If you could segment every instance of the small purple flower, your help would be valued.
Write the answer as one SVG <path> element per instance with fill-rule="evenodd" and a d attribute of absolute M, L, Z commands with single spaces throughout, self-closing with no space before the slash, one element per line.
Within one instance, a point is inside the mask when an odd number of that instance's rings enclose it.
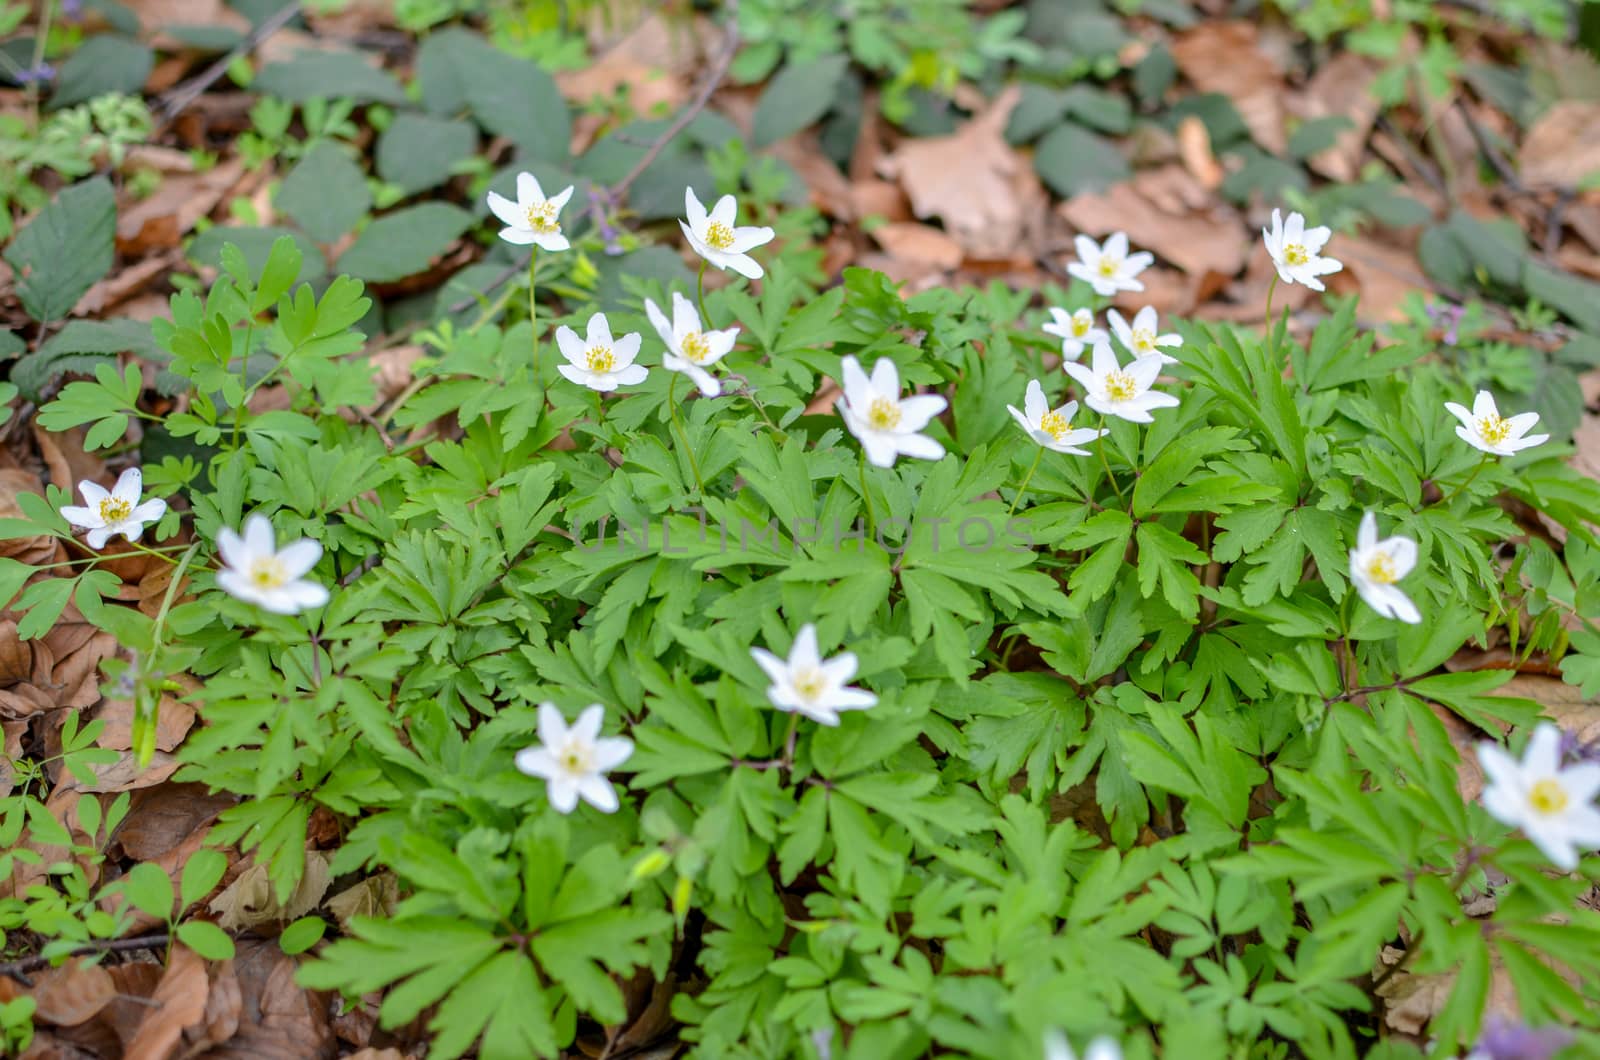
<path fill-rule="evenodd" d="M 1448 345 L 1454 345 L 1459 339 L 1458 329 L 1465 312 L 1465 307 L 1457 305 L 1446 304 L 1442 305 L 1428 305 L 1427 311 L 1430 318 L 1436 325 L 1443 324 L 1445 329 L 1441 340 Z"/>
<path fill-rule="evenodd" d="M 82 16 L 82 0 L 60 0 L 60 10 L 62 18 L 67 22 L 74 23 L 80 20 Z"/>
<path fill-rule="evenodd" d="M 624 247 L 620 244 L 619 233 L 611 221 L 612 202 L 609 194 L 606 190 L 592 185 L 589 191 L 590 205 L 589 212 L 594 219 L 604 244 L 604 252 L 609 256 L 615 256 L 624 253 Z"/>
<path fill-rule="evenodd" d="M 37 66 L 19 70 L 15 76 L 18 84 L 22 85 L 52 81 L 56 76 L 56 69 L 47 62 L 42 62 Z"/>
<path fill-rule="evenodd" d="M 1585 743 L 1579 739 L 1576 733 L 1568 730 L 1562 730 L 1559 746 L 1559 753 L 1563 761 L 1569 760 L 1575 764 L 1585 762 L 1600 763 L 1600 739 Z"/>
<path fill-rule="evenodd" d="M 1487 1060 L 1548 1060 L 1573 1041 L 1573 1035 L 1563 1028 L 1555 1026 L 1536 1028 L 1512 1023 L 1496 1015 L 1491 1015 L 1487 1020 L 1472 1055 Z"/>

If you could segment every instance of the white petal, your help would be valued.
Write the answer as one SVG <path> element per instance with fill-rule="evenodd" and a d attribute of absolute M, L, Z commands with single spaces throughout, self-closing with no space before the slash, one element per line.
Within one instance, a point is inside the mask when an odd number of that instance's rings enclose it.
<path fill-rule="evenodd" d="M 529 245 L 538 241 L 539 235 L 529 228 L 505 227 L 499 234 L 499 238 L 508 243 L 515 245 Z"/>
<path fill-rule="evenodd" d="M 312 570 L 320 559 L 323 549 L 321 544 L 311 539 L 301 539 L 284 546 L 277 554 L 277 558 L 283 565 L 290 578 L 298 579 Z"/>
<path fill-rule="evenodd" d="M 935 460 L 941 459 L 945 454 L 945 450 L 941 443 L 934 439 L 922 434 L 904 434 L 895 436 L 894 444 L 898 447 L 899 452 L 918 459 Z"/>
<path fill-rule="evenodd" d="M 631 740 L 620 737 L 610 737 L 595 740 L 594 762 L 597 772 L 607 772 L 621 765 L 630 757 L 634 750 L 634 745 Z"/>
<path fill-rule="evenodd" d="M 539 182 L 531 172 L 519 172 L 517 179 L 517 190 L 519 204 L 525 208 L 537 205 L 543 202 L 545 198 Z"/>
<path fill-rule="evenodd" d="M 115 499 L 125 502 L 131 507 L 137 504 L 142 492 L 142 471 L 135 467 L 124 470 L 113 486 L 112 495 Z"/>
<path fill-rule="evenodd" d="M 527 227 L 527 219 L 525 211 L 514 202 L 492 190 L 487 193 L 487 204 L 494 216 L 508 227 L 522 229 Z"/>
<path fill-rule="evenodd" d="M 686 187 L 685 194 L 685 212 L 689 227 L 696 232 L 702 231 L 706 226 L 707 218 L 706 211 L 691 187 Z"/>
<path fill-rule="evenodd" d="M 1541 778 L 1556 776 L 1560 768 L 1560 745 L 1561 735 L 1559 727 L 1547 722 L 1540 722 L 1536 727 L 1525 748 L 1523 756 L 1523 770 L 1530 775 Z"/>
<path fill-rule="evenodd" d="M 569 731 L 563 715 L 552 701 L 539 704 L 537 730 L 541 743 L 548 748 L 553 748 L 565 741 Z"/>
<path fill-rule="evenodd" d="M 259 514 L 252 514 L 245 520 L 243 538 L 245 552 L 252 558 L 266 556 L 275 554 L 275 538 L 271 524 L 267 518 Z"/>
<path fill-rule="evenodd" d="M 112 493 L 91 480 L 83 480 L 79 485 L 80 492 L 89 506 L 98 508 L 103 501 L 111 498 Z"/>
<path fill-rule="evenodd" d="M 611 783 L 601 776 L 592 774 L 583 776 L 578 782 L 578 793 L 583 799 L 602 812 L 613 813 L 619 808 L 619 799 Z"/>
<path fill-rule="evenodd" d="M 554 776 L 558 771 L 558 766 L 553 754 L 545 746 L 525 748 L 517 752 L 514 759 L 515 767 L 521 772 L 532 777 L 548 778 Z"/>
<path fill-rule="evenodd" d="M 1047 402 L 1041 385 L 1038 380 L 1030 380 L 1025 393 L 1024 408 L 1026 412 L 1025 426 L 1037 425 L 1045 414 L 1049 411 Z"/>
<path fill-rule="evenodd" d="M 788 655 L 788 666 L 791 673 L 819 667 L 821 662 L 815 624 L 806 622 L 797 632 Z"/>

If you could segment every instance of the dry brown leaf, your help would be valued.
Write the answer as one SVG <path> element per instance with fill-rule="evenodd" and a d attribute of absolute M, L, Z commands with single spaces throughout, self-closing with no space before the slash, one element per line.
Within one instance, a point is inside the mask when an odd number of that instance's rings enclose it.
<path fill-rule="evenodd" d="M 20 639 L 16 622 L 9 619 L 0 620 L 0 685 L 9 685 L 26 679 L 32 674 L 33 658 L 31 643 Z"/>
<path fill-rule="evenodd" d="M 306 852 L 305 871 L 299 883 L 286 901 L 280 902 L 274 892 L 266 866 L 253 863 L 244 871 L 209 904 L 210 911 L 217 914 L 219 926 L 230 931 L 262 924 L 291 921 L 314 909 L 321 901 L 331 881 L 328 854 L 313 850 Z"/>
<path fill-rule="evenodd" d="M 44 494 L 44 486 L 38 476 L 28 471 L 14 468 L 0 468 L 0 518 L 25 518 L 16 498 L 23 493 Z M 0 540 L 0 557 L 9 558 L 36 567 L 57 559 L 57 540 L 47 535 Z"/>
<path fill-rule="evenodd" d="M 176 1052 L 185 1030 L 201 1021 L 205 1015 L 210 988 L 205 961 L 187 947 L 177 944 L 173 948 L 168 966 L 152 997 L 155 1006 L 149 1009 L 128 1047 L 124 1060 L 166 1060 Z"/>
<path fill-rule="evenodd" d="M 107 698 L 93 711 L 93 719 L 106 722 L 105 727 L 96 742 L 97 746 L 122 751 L 130 749 L 132 745 L 132 725 L 136 706 L 132 699 L 115 699 Z M 195 708 L 170 695 L 163 695 L 158 706 L 155 745 L 159 751 L 174 751 L 195 722 L 196 715 Z"/>
<path fill-rule="evenodd" d="M 934 227 L 913 222 L 883 224 L 872 229 L 871 236 L 891 256 L 915 268 L 925 271 L 947 271 L 958 267 L 963 259 L 962 247 L 948 234 Z"/>
<path fill-rule="evenodd" d="M 234 804 L 236 798 L 223 794 L 208 794 L 203 784 L 170 784 L 134 793 L 128 813 L 111 840 L 125 857 L 140 861 L 156 860 L 177 848 L 189 837 L 203 833 L 222 810 Z"/>
<path fill-rule="evenodd" d="M 1450 972 L 1433 975 L 1418 975 L 1401 970 L 1376 990 L 1384 1002 L 1384 1019 L 1387 1026 L 1404 1033 L 1422 1035 L 1431 1019 L 1443 1008 L 1449 997 L 1458 973 Z M 1490 981 L 1484 1013 L 1516 1021 L 1520 1011 L 1510 978 L 1499 955 L 1490 948 Z M 1392 967 L 1405 954 L 1403 949 L 1384 946 L 1379 957 L 1379 967 Z"/>
<path fill-rule="evenodd" d="M 1275 153 L 1282 154 L 1288 143 L 1284 128 L 1283 75 L 1279 64 L 1261 45 L 1257 23 L 1246 21 L 1205 21 L 1184 33 L 1172 45 L 1172 54 L 1182 73 L 1203 92 L 1219 93 L 1230 98 L 1257 143 Z"/>
<path fill-rule="evenodd" d="M 9 795 L 15 786 L 15 771 L 12 763 L 23 754 L 22 737 L 29 727 L 29 723 L 25 721 L 0 721 L 0 735 L 4 735 L 0 742 L 0 777 L 0 798 Z"/>
<path fill-rule="evenodd" d="M 90 766 L 96 777 L 94 784 L 84 784 L 72 776 L 62 781 L 68 787 L 86 792 L 109 793 L 128 791 L 153 786 L 167 780 L 178 768 L 180 763 L 174 755 L 159 751 L 155 752 L 147 766 L 141 767 L 134 752 L 130 750 L 122 753 L 115 762 Z"/>
<path fill-rule="evenodd" d="M 1558 726 L 1584 743 L 1600 742 L 1600 702 L 1584 699 L 1580 688 L 1557 678 L 1532 674 L 1518 674 L 1493 694 L 1526 698 L 1539 703 L 1543 709 L 1543 714 L 1553 720 Z"/>
<path fill-rule="evenodd" d="M 1532 185 L 1576 186 L 1600 170 L 1600 102 L 1581 100 L 1565 100 L 1554 104 L 1536 121 L 1523 143 L 1519 157 L 1520 175 L 1525 183 Z"/>
<path fill-rule="evenodd" d="M 274 940 L 240 940 L 233 964 L 242 997 L 239 1032 L 231 1039 L 206 1054 L 208 1060 L 318 1060 L 335 1056 L 337 1049 L 330 1018 L 330 1007 L 326 995 L 298 987 L 294 981 L 297 960 L 283 954 Z"/>
<path fill-rule="evenodd" d="M 1344 264 L 1344 269 L 1328 278 L 1328 286 L 1337 294 L 1359 293 L 1358 318 L 1363 324 L 1374 325 L 1405 320 L 1404 302 L 1412 291 L 1430 295 L 1432 287 L 1411 251 L 1358 236 L 1342 235 L 1338 239 L 1339 258 Z"/>
<path fill-rule="evenodd" d="M 201 173 L 168 175 L 153 194 L 119 212 L 116 231 L 116 248 L 123 254 L 143 254 L 153 248 L 176 248 L 199 220 L 209 214 L 237 183 L 244 172 L 244 159 L 236 158 Z"/>
<path fill-rule="evenodd" d="M 917 218 L 939 218 L 952 238 L 963 248 L 970 259 L 1031 261 L 1035 256 L 1046 197 L 1035 173 L 1002 137 L 1007 118 L 1021 96 L 1014 85 L 999 95 L 990 107 L 949 136 L 908 140 L 878 163 L 881 175 L 899 180 Z"/>
<path fill-rule="evenodd" d="M 348 1055 L 347 1060 L 407 1060 L 407 1056 L 398 1049 L 392 1047 L 380 1049 L 369 1046 Z"/>
<path fill-rule="evenodd" d="M 399 898 L 397 879 L 390 873 L 381 873 L 362 880 L 358 883 L 328 898 L 324 904 L 327 909 L 335 915 L 344 931 L 350 932 L 350 920 L 354 917 L 386 917 L 392 915 Z"/>
<path fill-rule="evenodd" d="M 78 483 L 85 480 L 91 480 L 109 489 L 117 476 L 107 474 L 105 461 L 99 456 L 88 453 L 84 448 L 85 428 L 79 427 L 59 432 L 45 431 L 36 419 L 32 426 L 34 440 L 49 471 L 51 482 L 78 498 Z"/>
<path fill-rule="evenodd" d="M 1180 121 L 1176 135 L 1180 156 L 1185 167 L 1201 186 L 1210 190 L 1218 189 L 1227 175 L 1215 158 L 1205 124 L 1198 116 L 1188 115 Z"/>
<path fill-rule="evenodd" d="M 1232 277 L 1244 266 L 1253 242 L 1235 210 L 1222 204 L 1180 213 L 1158 208 L 1139 188 L 1127 183 L 1117 185 L 1100 194 L 1083 194 L 1057 206 L 1057 212 L 1077 229 L 1099 239 L 1115 231 L 1125 231 L 1135 248 L 1151 250 L 1161 258 L 1198 277 L 1211 272 Z M 1166 179 L 1169 185 L 1179 178 L 1190 180 L 1180 167 Z M 1167 199 L 1166 206 L 1177 206 L 1177 199 Z"/>
<path fill-rule="evenodd" d="M 117 989 L 109 973 L 101 965 L 85 965 L 80 958 L 72 958 L 60 967 L 47 969 L 34 975 L 35 987 L 29 992 L 36 999 L 36 1018 L 51 1025 L 69 1027 L 83 1023 L 97 1015 L 116 995 Z"/>

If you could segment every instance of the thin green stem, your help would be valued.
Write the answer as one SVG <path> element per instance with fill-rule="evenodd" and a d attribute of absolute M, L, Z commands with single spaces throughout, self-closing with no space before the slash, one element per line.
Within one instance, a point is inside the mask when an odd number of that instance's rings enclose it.
<path fill-rule="evenodd" d="M 1271 343 L 1274 335 L 1275 325 L 1272 313 L 1272 304 L 1276 287 L 1279 281 L 1279 276 L 1275 270 L 1270 282 L 1266 299 L 1265 322 L 1265 332 L 1267 340 Z"/>
<path fill-rule="evenodd" d="M 537 320 L 536 279 L 539 246 L 535 245 L 531 249 L 529 268 L 529 293 L 530 305 L 529 310 L 530 328 L 532 332 L 532 368 L 534 379 L 538 380 L 539 333 Z"/>
<path fill-rule="evenodd" d="M 1021 483 L 1008 511 L 1008 517 L 1014 514 L 1038 466 L 1042 459 L 1042 455 L 1045 450 L 1043 445 L 1038 445 L 1035 458 Z"/>
<path fill-rule="evenodd" d="M 697 303 L 702 331 L 712 330 L 705 304 L 704 283 L 707 266 L 706 260 L 702 258 L 699 267 L 697 279 Z"/>
<path fill-rule="evenodd" d="M 1461 493 L 1471 484 L 1486 465 L 1490 462 L 1491 454 L 1484 452 L 1479 462 L 1468 477 L 1448 494 L 1442 497 L 1438 503 L 1440 505 L 1447 505 L 1453 498 Z"/>
<path fill-rule="evenodd" d="M 1106 421 L 1103 413 L 1099 419 L 1099 426 L 1102 432 L 1097 439 L 1097 450 L 1107 478 L 1117 495 L 1120 503 L 1126 505 L 1126 498 L 1115 478 L 1105 452 Z"/>
<path fill-rule="evenodd" d="M 184 554 L 179 559 L 152 625 L 151 643 L 153 647 L 145 672 L 154 672 L 155 662 L 161 650 L 163 629 L 187 569 L 200 547 L 200 542 L 196 541 L 188 546 Z M 153 712 L 148 717 L 136 716 L 132 743 L 137 750 L 138 763 L 141 768 L 148 765 L 153 756 L 155 748 L 155 735 L 159 720 L 160 698 L 157 694 Z"/>
<path fill-rule="evenodd" d="M 860 489 L 865 508 L 869 533 L 876 537 L 876 520 L 867 480 L 867 462 L 865 450 L 860 451 L 859 472 L 859 479 Z"/>
<path fill-rule="evenodd" d="M 34 45 L 31 68 L 33 77 L 26 86 L 26 95 L 30 106 L 32 129 L 37 131 L 39 127 L 39 98 L 41 81 L 39 75 L 44 59 L 52 22 L 55 5 L 55 0 L 44 0 L 39 30 Z"/>
<path fill-rule="evenodd" d="M 678 372 L 672 372 L 667 399 L 668 408 L 672 423 L 676 428 L 686 452 L 698 491 L 703 495 L 705 488 L 694 450 L 680 419 L 675 400 L 675 389 L 678 376 Z"/>

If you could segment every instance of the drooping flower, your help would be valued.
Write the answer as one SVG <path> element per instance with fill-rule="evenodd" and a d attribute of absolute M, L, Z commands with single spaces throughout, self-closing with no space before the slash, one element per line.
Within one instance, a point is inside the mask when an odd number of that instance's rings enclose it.
<path fill-rule="evenodd" d="M 1145 285 L 1135 277 L 1155 261 L 1153 255 L 1147 252 L 1129 254 L 1129 243 L 1126 234 L 1119 231 L 1108 237 L 1102 246 L 1083 234 L 1075 236 L 1075 246 L 1080 260 L 1068 265 L 1068 273 L 1091 284 L 1096 294 L 1110 297 L 1120 291 L 1143 291 Z"/>
<path fill-rule="evenodd" d="M 663 357 L 662 365 L 669 370 L 687 374 L 705 397 L 715 397 L 721 393 L 721 382 L 706 370 L 733 349 L 739 329 L 735 327 L 717 331 L 704 331 L 698 312 L 692 302 L 679 292 L 674 292 L 672 300 L 673 314 L 671 321 L 652 300 L 645 299 L 646 314 L 669 350 Z"/>
<path fill-rule="evenodd" d="M 720 269 L 731 269 L 750 279 L 759 279 L 765 274 L 762 266 L 748 255 L 749 251 L 770 242 L 775 236 L 771 227 L 735 226 L 737 203 L 733 195 L 723 195 L 708 214 L 691 187 L 686 187 L 685 197 L 687 221 L 680 220 L 680 226 L 694 251 L 707 262 Z"/>
<path fill-rule="evenodd" d="M 945 455 L 943 444 L 920 433 L 930 421 L 947 407 L 946 398 L 933 395 L 914 395 L 901 399 L 897 368 L 890 358 L 879 358 L 869 379 L 854 356 L 845 356 L 842 361 L 841 382 L 844 395 L 835 404 L 848 428 L 860 441 L 870 463 L 880 467 L 892 467 L 899 454 L 936 461 Z"/>
<path fill-rule="evenodd" d="M 1154 307 L 1146 306 L 1135 315 L 1131 326 L 1116 309 L 1108 310 L 1107 317 L 1112 331 L 1121 345 L 1135 358 L 1150 356 L 1158 357 L 1163 365 L 1179 363 L 1177 358 L 1163 352 L 1163 347 L 1172 348 L 1180 347 L 1183 341 L 1180 335 L 1173 333 L 1160 334 L 1158 316 Z"/>
<path fill-rule="evenodd" d="M 1331 237 L 1331 230 L 1325 226 L 1306 229 L 1304 215 L 1292 211 L 1285 223 L 1279 210 L 1274 208 L 1271 227 L 1263 230 L 1263 239 L 1280 277 L 1285 283 L 1300 283 L 1315 291 L 1325 291 L 1325 286 L 1318 277 L 1342 270 L 1342 263 L 1332 258 L 1320 256 L 1320 252 Z"/>
<path fill-rule="evenodd" d="M 216 575 L 216 583 L 230 595 L 278 614 L 293 614 L 325 604 L 329 598 L 328 589 L 303 577 L 315 567 L 322 554 L 322 544 L 310 539 L 300 539 L 277 549 L 275 537 L 270 521 L 260 514 L 252 514 L 245 520 L 242 537 L 226 527 L 218 532 L 217 544 L 224 566 Z"/>
<path fill-rule="evenodd" d="M 1361 597 L 1380 615 L 1413 624 L 1421 622 L 1421 615 L 1412 601 L 1396 583 L 1414 569 L 1418 556 L 1417 542 L 1400 534 L 1379 541 L 1375 513 L 1367 511 L 1359 524 L 1356 547 L 1350 551 L 1350 575 Z"/>
<path fill-rule="evenodd" d="M 1087 308 L 1081 308 L 1071 313 L 1060 307 L 1050 307 L 1049 312 L 1053 320 L 1043 325 L 1041 331 L 1062 338 L 1062 355 L 1073 360 L 1079 357 L 1084 349 L 1096 342 L 1110 338 L 1106 331 L 1095 326 L 1094 314 Z"/>
<path fill-rule="evenodd" d="M 1095 343 L 1091 364 L 1067 363 L 1062 366 L 1085 391 L 1085 404 L 1101 413 L 1139 423 L 1152 423 L 1151 409 L 1178 406 L 1178 396 L 1150 390 L 1163 365 L 1158 356 L 1135 358 L 1125 366 L 1121 365 L 1107 340 Z"/>
<path fill-rule="evenodd" d="M 796 634 L 787 659 L 782 659 L 763 648 L 751 647 L 751 655 L 773 683 L 767 690 L 769 701 L 780 711 L 797 713 L 827 726 L 838 726 L 840 711 L 869 709 L 878 702 L 875 694 L 846 684 L 857 672 L 858 660 L 854 653 L 846 651 L 826 660 L 820 657 L 815 625 L 807 622 Z"/>
<path fill-rule="evenodd" d="M 1481 796 L 1485 809 L 1500 822 L 1521 829 L 1556 866 L 1569 871 L 1577 867 L 1579 851 L 1600 848 L 1600 810 L 1593 802 L 1600 790 L 1600 764 L 1584 762 L 1563 768 L 1560 754 L 1561 732 L 1555 725 L 1541 721 L 1529 739 L 1520 763 L 1494 743 L 1480 743 L 1477 756 L 1490 783 Z"/>
<path fill-rule="evenodd" d="M 634 363 L 640 349 L 642 338 L 638 333 L 630 333 L 614 340 L 607 319 L 603 313 L 595 313 L 588 321 L 585 338 L 581 339 L 573 329 L 564 325 L 556 330 L 556 340 L 560 351 L 569 363 L 557 365 L 558 371 L 569 380 L 599 392 L 611 392 L 621 385 L 636 385 L 647 377 L 647 368 Z"/>
<path fill-rule="evenodd" d="M 1064 1034 L 1060 1031 L 1054 1029 L 1047 1032 L 1044 1039 L 1044 1060 L 1077 1060 L 1077 1056 Z M 1112 1038 L 1101 1036 L 1090 1042 L 1083 1056 L 1083 1060 L 1122 1060 L 1123 1054 L 1121 1046 Z"/>
<path fill-rule="evenodd" d="M 599 704 L 590 705 L 581 712 L 576 722 L 569 727 L 560 711 L 553 703 L 545 702 L 538 707 L 538 733 L 541 744 L 518 751 L 515 757 L 516 768 L 524 774 L 546 779 L 549 802 L 559 813 L 566 814 L 575 809 L 580 798 L 604 813 L 614 813 L 619 807 L 618 796 L 605 774 L 626 761 L 634 751 L 633 741 L 622 737 L 600 737 L 605 707 Z"/>
<path fill-rule="evenodd" d="M 129 468 L 123 472 L 109 492 L 91 480 L 80 481 L 79 490 L 88 506 L 63 506 L 59 512 L 72 526 L 88 530 L 86 541 L 89 547 L 98 550 L 104 548 L 110 538 L 119 534 L 131 542 L 138 541 L 145 526 L 161 519 L 167 510 L 166 502 L 158 498 L 141 503 L 142 487 L 142 471 L 138 468 Z"/>
<path fill-rule="evenodd" d="M 509 243 L 520 245 L 532 244 L 548 251 L 563 251 L 569 249 L 571 243 L 561 231 L 559 213 L 573 194 L 574 188 L 569 186 L 555 196 L 547 199 L 536 177 L 531 172 L 520 172 L 517 178 L 517 201 L 513 202 L 493 191 L 488 192 L 487 201 L 492 212 L 505 226 L 499 237 Z"/>
<path fill-rule="evenodd" d="M 1008 405 L 1008 410 L 1021 428 L 1033 441 L 1054 452 L 1076 455 L 1090 455 L 1088 451 L 1076 447 L 1095 440 L 1107 432 L 1102 429 L 1074 428 L 1071 421 L 1078 409 L 1078 402 L 1070 401 L 1057 410 L 1051 411 L 1039 380 L 1031 380 L 1026 390 L 1023 411 Z"/>
<path fill-rule="evenodd" d="M 1537 424 L 1540 418 L 1537 412 L 1527 412 L 1507 418 L 1501 418 L 1492 394 L 1486 390 L 1480 390 L 1477 394 L 1471 411 L 1456 403 L 1446 402 L 1445 408 L 1462 422 L 1456 429 L 1457 435 L 1472 446 L 1487 453 L 1508 457 L 1523 449 L 1534 447 L 1548 440 L 1550 436 L 1546 434 L 1527 436 L 1527 432 Z"/>

